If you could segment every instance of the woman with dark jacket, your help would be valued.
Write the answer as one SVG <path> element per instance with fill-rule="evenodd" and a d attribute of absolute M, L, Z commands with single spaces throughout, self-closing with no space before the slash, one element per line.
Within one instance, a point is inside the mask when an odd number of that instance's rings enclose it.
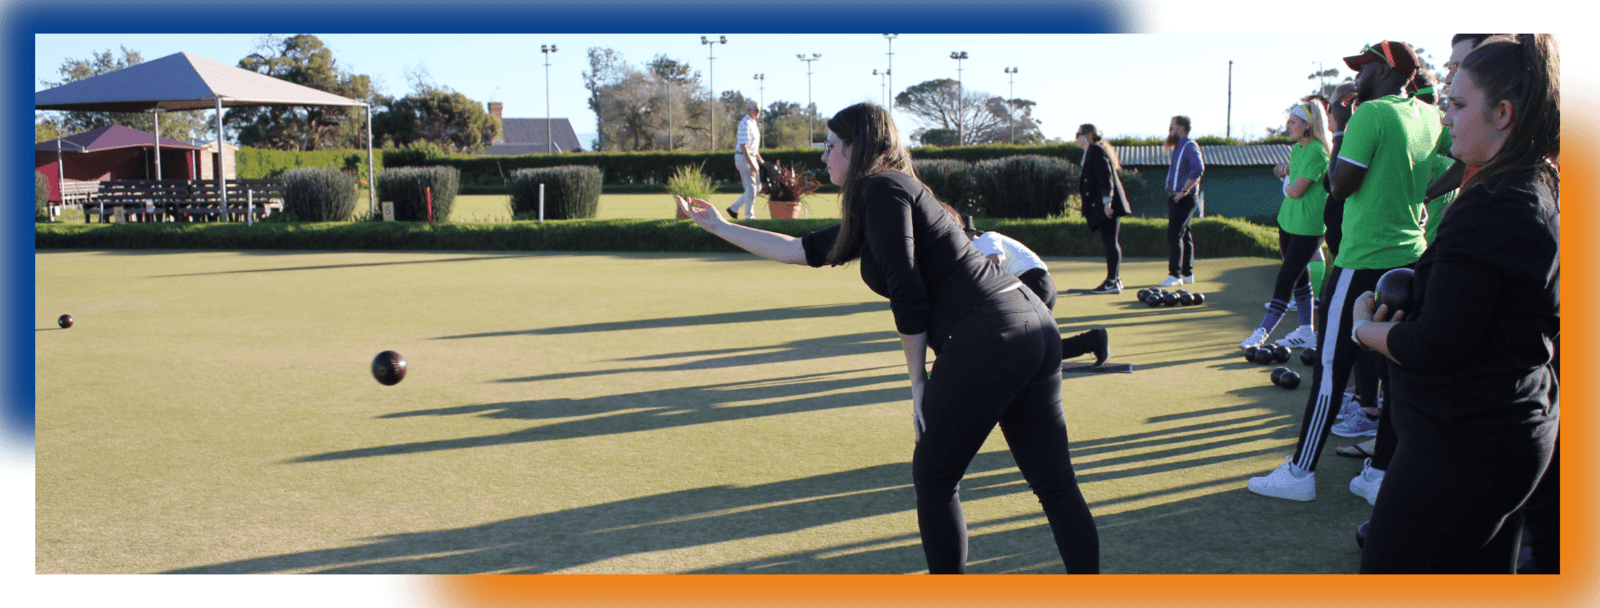
<path fill-rule="evenodd" d="M 679 199 L 680 210 L 702 228 L 743 249 L 774 261 L 818 267 L 858 262 L 864 283 L 888 300 L 908 366 L 915 445 L 911 461 L 919 528 L 930 573 L 963 573 L 967 556 L 967 530 L 957 490 L 966 469 L 996 425 L 1000 427 L 1022 474 L 1041 503 L 1068 573 L 1099 572 L 1098 533 L 1071 466 L 1061 394 L 1060 337 L 1054 318 L 1039 296 L 993 264 L 975 247 L 957 222 L 914 175 L 911 160 L 886 109 L 864 102 L 847 108 L 832 117 L 823 158 L 831 180 L 841 185 L 841 222 L 798 238 L 728 222 L 715 207 L 699 199 Z M 925 357 L 930 347 L 937 356 L 929 375 Z"/>
<path fill-rule="evenodd" d="M 1552 36 L 1543 34 L 1489 39 L 1462 61 L 1450 89 L 1445 124 L 1451 128 L 1451 154 L 1478 171 L 1446 211 L 1435 238 L 1416 263 L 1409 310 L 1395 311 L 1375 304 L 1371 291 L 1361 295 L 1354 307 L 1353 341 L 1390 359 L 1393 402 L 1391 416 L 1398 442 L 1377 497 L 1361 560 L 1362 573 L 1513 573 L 1523 521 L 1519 514 L 1550 464 L 1559 433 L 1559 384 L 1552 363 L 1560 325 L 1560 177 L 1550 159 L 1560 152 L 1559 61 Z"/>
<path fill-rule="evenodd" d="M 1090 230 L 1100 232 L 1107 260 L 1107 277 L 1101 285 L 1090 292 L 1100 294 L 1119 294 L 1123 291 L 1120 276 L 1121 249 L 1119 241 L 1120 217 L 1132 214 L 1118 174 L 1121 168 L 1116 152 L 1109 142 L 1104 141 L 1102 134 L 1093 124 L 1082 124 L 1077 132 L 1076 142 L 1085 151 L 1081 163 L 1080 191 L 1081 209 Z"/>

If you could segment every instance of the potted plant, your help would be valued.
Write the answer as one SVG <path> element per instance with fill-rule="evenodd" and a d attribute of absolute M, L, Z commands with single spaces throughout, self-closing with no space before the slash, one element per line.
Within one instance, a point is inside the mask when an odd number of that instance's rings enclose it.
<path fill-rule="evenodd" d="M 670 193 L 678 196 L 708 200 L 715 189 L 714 181 L 701 171 L 703 164 L 696 166 L 685 165 L 678 167 L 675 173 L 668 178 L 667 187 Z M 676 219 L 689 219 L 680 208 L 676 214 Z"/>
<path fill-rule="evenodd" d="M 805 197 L 817 191 L 822 184 L 799 163 L 777 163 L 763 163 L 763 189 L 768 197 L 769 210 L 771 219 L 794 219 L 800 217 L 802 206 L 806 209 L 805 216 L 809 217 L 809 210 L 804 201 Z"/>

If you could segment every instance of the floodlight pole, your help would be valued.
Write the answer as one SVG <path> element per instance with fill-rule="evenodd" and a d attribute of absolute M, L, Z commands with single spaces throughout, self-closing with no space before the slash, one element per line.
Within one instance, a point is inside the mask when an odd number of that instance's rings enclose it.
<path fill-rule="evenodd" d="M 797 54 L 797 58 L 806 63 L 807 67 L 808 97 L 808 102 L 806 110 L 808 114 L 806 118 L 808 129 L 808 147 L 812 147 L 814 140 L 812 101 L 812 89 L 811 84 L 812 66 L 812 62 L 819 60 L 822 55 L 819 53 L 812 53 L 810 58 L 803 54 Z"/>
<path fill-rule="evenodd" d="M 546 98 L 547 113 L 546 121 L 547 131 L 547 154 L 553 154 L 553 129 L 551 124 L 549 70 L 550 66 L 549 55 L 558 50 L 556 45 L 553 44 L 549 45 L 541 45 L 541 52 L 544 54 L 546 71 Z"/>
<path fill-rule="evenodd" d="M 969 58 L 968 53 L 964 51 L 957 51 L 950 54 L 951 59 L 957 60 L 958 64 L 958 108 L 957 119 L 958 145 L 966 145 L 964 129 L 965 116 L 964 115 L 964 80 L 962 75 L 963 71 L 962 65 L 964 60 Z"/>
<path fill-rule="evenodd" d="M 1008 75 L 1009 85 L 1010 87 L 1009 92 L 1010 96 L 1008 102 L 1010 109 L 1009 113 L 1014 114 L 1015 107 L 1014 82 L 1014 77 L 1018 70 L 1014 67 L 1008 67 L 1004 70 Z M 1016 120 L 1013 114 L 1010 121 L 1011 125 L 1010 143 L 1015 146 L 1015 130 Z"/>
<path fill-rule="evenodd" d="M 885 74 L 888 75 L 888 90 L 892 91 L 894 87 L 892 83 L 892 59 L 894 54 L 892 50 L 892 45 L 893 41 L 899 34 L 887 34 L 883 34 L 888 44 L 888 53 L 887 51 L 888 63 Z M 893 98 L 890 98 L 891 103 L 888 108 L 892 117 Z"/>
<path fill-rule="evenodd" d="M 714 86 L 714 49 L 716 44 L 727 44 L 726 36 L 719 36 L 719 40 L 711 40 L 706 36 L 701 36 L 701 43 L 708 46 L 708 86 L 710 93 L 710 111 L 708 120 L 710 124 L 710 141 L 707 150 L 716 150 L 715 141 L 717 114 L 715 109 L 717 105 L 717 96 Z"/>
<path fill-rule="evenodd" d="M 759 95 L 759 103 L 764 109 L 764 82 L 765 78 L 764 74 L 755 74 L 753 78 L 754 80 L 758 81 Z"/>

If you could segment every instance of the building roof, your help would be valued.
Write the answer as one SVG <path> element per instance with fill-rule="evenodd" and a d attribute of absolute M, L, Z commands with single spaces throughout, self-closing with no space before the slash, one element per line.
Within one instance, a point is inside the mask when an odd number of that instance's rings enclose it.
<path fill-rule="evenodd" d="M 1286 144 L 1253 144 L 1249 145 L 1200 145 L 1203 162 L 1209 166 L 1270 166 L 1289 162 L 1291 147 Z M 1118 158 L 1123 166 L 1166 166 L 1170 164 L 1171 152 L 1159 146 L 1126 146 L 1116 148 Z"/>
<path fill-rule="evenodd" d="M 155 147 L 155 135 L 121 125 L 111 125 L 36 144 L 36 152 L 56 152 L 59 140 L 61 152 L 92 152 L 111 149 L 134 147 Z M 163 148 L 193 150 L 199 150 L 204 148 L 162 136 L 160 146 Z"/>
<path fill-rule="evenodd" d="M 582 146 L 568 118 L 550 118 L 548 129 L 544 118 L 502 118 L 503 143 L 487 146 L 484 153 L 490 155 L 517 155 L 546 153 L 547 131 L 555 140 L 554 150 L 558 152 L 582 152 Z"/>

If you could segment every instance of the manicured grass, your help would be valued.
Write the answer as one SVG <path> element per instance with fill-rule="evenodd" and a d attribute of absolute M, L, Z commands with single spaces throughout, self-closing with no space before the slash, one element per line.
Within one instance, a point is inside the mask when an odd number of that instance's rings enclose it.
<path fill-rule="evenodd" d="M 742 254 L 336 253 L 290 252 L 42 251 L 36 255 L 36 569 L 38 573 L 525 572 L 912 573 L 922 571 L 909 469 L 912 440 L 904 362 L 886 303 L 863 286 L 856 270 L 783 266 Z M 1265 259 L 1202 260 L 1197 289 L 1211 297 L 1203 307 L 1149 309 L 1130 293 L 1165 276 L 1165 261 L 1130 260 L 1123 269 L 1130 291 L 1119 296 L 1061 295 L 1055 314 L 1067 333 L 1108 326 L 1115 360 L 1135 364 L 1136 374 L 1068 374 L 1062 385 L 1075 466 L 1099 527 L 1105 572 L 1354 572 L 1359 559 L 1351 534 L 1371 508 L 1344 488 L 1361 463 L 1326 454 L 1317 502 L 1293 503 L 1248 494 L 1244 479 L 1275 468 L 1293 445 L 1308 389 L 1284 392 L 1238 355 L 1237 344 L 1258 321 L 1277 265 Z M 1043 515 L 995 432 L 962 483 L 974 573 L 1061 571 Z M 1099 260 L 1049 258 L 1060 289 L 1091 287 L 1103 277 Z M 411 364 L 402 384 L 382 387 L 368 373 L 372 357 L 386 348 L 400 351 Z M 77 326 L 61 331 L 54 321 L 63 312 L 76 316 Z"/>
<path fill-rule="evenodd" d="M 675 217 L 674 200 L 670 194 L 602 194 L 596 219 L 669 219 Z M 459 195 L 450 220 L 458 222 L 510 221 L 510 195 Z M 806 198 L 813 218 L 839 218 L 838 194 L 816 194 Z M 739 194 L 714 194 L 708 201 L 725 210 L 739 198 Z M 770 219 L 765 197 L 757 197 L 757 219 Z"/>

